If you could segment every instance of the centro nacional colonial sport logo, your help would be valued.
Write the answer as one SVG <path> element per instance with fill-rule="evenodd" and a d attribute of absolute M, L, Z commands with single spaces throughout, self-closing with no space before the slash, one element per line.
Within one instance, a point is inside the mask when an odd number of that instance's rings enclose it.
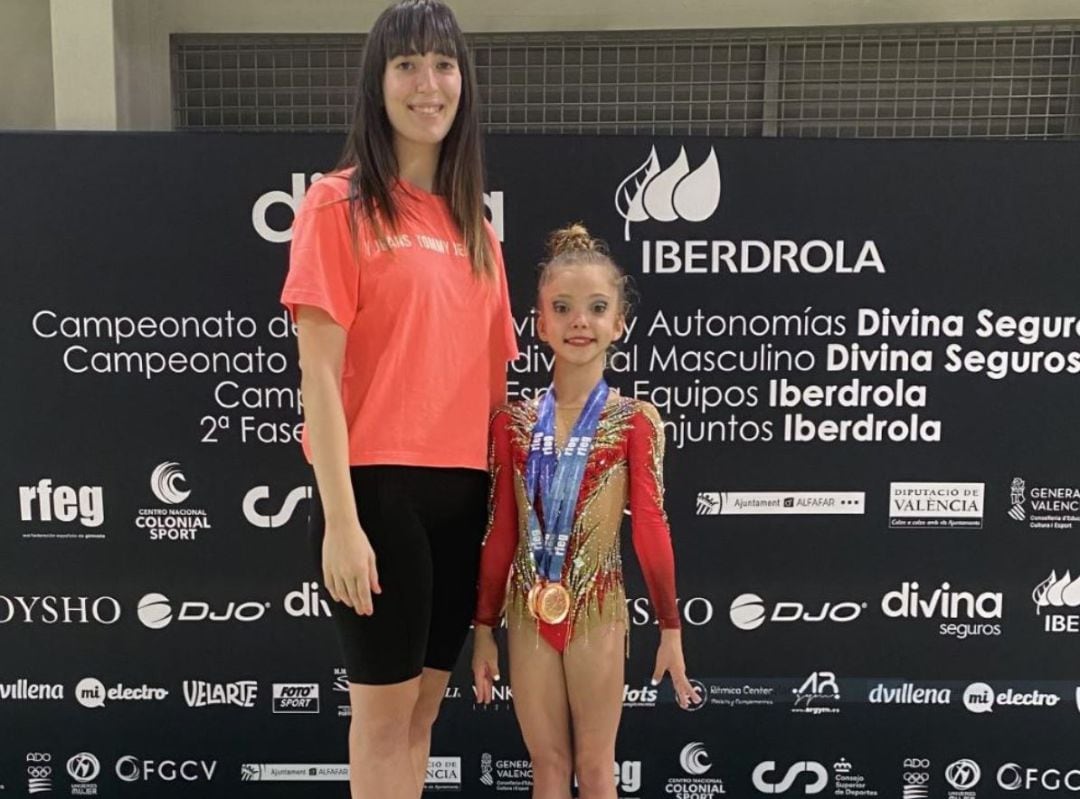
<path fill-rule="evenodd" d="M 654 145 L 647 159 L 620 183 L 615 194 L 615 208 L 625 221 L 624 234 L 625 240 L 630 241 L 630 223 L 650 221 L 669 222 L 680 220 L 694 223 L 705 221 L 715 213 L 720 201 L 721 183 L 719 164 L 714 148 L 710 148 L 708 156 L 699 166 L 691 170 L 685 147 L 681 147 L 678 156 L 670 166 L 662 168 Z"/>

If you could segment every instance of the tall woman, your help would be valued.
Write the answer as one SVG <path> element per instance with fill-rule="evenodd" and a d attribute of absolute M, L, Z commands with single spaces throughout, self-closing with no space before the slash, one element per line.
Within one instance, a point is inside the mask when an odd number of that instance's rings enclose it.
<path fill-rule="evenodd" d="M 423 787 L 432 725 L 471 620 L 487 497 L 487 424 L 491 410 L 505 400 L 505 366 L 517 352 L 499 243 L 483 215 L 482 166 L 475 76 L 462 33 L 450 9 L 438 0 L 399 0 L 378 17 L 365 47 L 356 116 L 338 169 L 312 185 L 294 222 L 290 269 L 282 297 L 297 322 L 305 413 L 304 450 L 316 476 L 310 523 L 311 540 L 331 604 L 349 678 L 352 713 L 349 742 L 353 799 L 417 799 Z"/>

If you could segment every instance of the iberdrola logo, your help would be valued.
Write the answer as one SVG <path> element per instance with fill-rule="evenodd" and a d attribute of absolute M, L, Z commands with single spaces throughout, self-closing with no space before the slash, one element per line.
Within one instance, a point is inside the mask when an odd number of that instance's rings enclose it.
<path fill-rule="evenodd" d="M 721 189 L 720 170 L 715 150 L 711 148 L 708 156 L 702 164 L 691 172 L 685 149 L 681 148 L 678 156 L 669 167 L 662 169 L 654 146 L 645 162 L 631 173 L 618 187 L 615 197 L 616 210 L 626 221 L 624 232 L 626 242 L 630 240 L 630 223 L 652 220 L 662 222 L 681 220 L 689 222 L 701 222 L 712 216 L 719 204 Z"/>

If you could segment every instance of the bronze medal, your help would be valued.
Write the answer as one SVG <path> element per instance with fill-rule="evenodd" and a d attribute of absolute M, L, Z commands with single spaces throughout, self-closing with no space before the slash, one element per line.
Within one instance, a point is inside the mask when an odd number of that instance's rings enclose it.
<path fill-rule="evenodd" d="M 542 588 L 536 597 L 536 614 L 541 621 L 552 625 L 559 624 L 567 618 L 570 610 L 570 596 L 568 590 L 560 583 L 549 583 Z"/>

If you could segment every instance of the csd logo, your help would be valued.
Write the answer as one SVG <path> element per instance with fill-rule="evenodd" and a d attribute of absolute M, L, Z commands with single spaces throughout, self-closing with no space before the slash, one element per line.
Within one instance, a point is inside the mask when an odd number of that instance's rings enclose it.
<path fill-rule="evenodd" d="M 268 486 L 256 486 L 247 492 L 243 501 L 243 513 L 248 522 L 254 526 L 265 529 L 281 527 L 290 521 L 299 502 L 311 498 L 311 488 L 304 486 L 294 488 L 287 496 L 279 511 L 269 515 L 262 513 L 256 508 L 257 503 L 270 499 L 270 490 Z"/>
<path fill-rule="evenodd" d="M 759 792 L 767 794 L 778 794 L 787 792 L 792 786 L 805 772 L 811 780 L 803 789 L 803 793 L 807 795 L 818 794 L 824 790 L 828 782 L 828 775 L 824 766 L 818 762 L 810 761 L 800 761 L 791 766 L 779 782 L 773 782 L 770 778 L 776 768 L 776 761 L 764 761 L 755 768 L 752 774 L 752 779 L 754 786 Z"/>

